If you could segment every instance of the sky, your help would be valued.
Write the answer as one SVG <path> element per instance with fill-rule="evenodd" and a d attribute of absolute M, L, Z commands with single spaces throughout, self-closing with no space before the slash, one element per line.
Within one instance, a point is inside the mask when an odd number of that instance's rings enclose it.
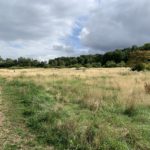
<path fill-rule="evenodd" d="M 22 56 L 42 60 L 46 60 L 64 56 L 77 56 L 83 54 L 103 53 L 111 50 L 128 47 L 135 45 L 141 45 L 150 42 L 150 0 L 0 0 L 0 56 L 4 58 L 17 58 Z"/>

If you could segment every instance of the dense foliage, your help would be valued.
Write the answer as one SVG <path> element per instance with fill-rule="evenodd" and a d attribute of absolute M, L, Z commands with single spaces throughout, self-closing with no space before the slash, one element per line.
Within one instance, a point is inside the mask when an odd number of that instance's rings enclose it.
<path fill-rule="evenodd" d="M 137 64 L 132 67 L 132 71 L 142 71 L 146 68 L 145 67 L 143 63 L 138 63 L 140 64 Z"/>
<path fill-rule="evenodd" d="M 129 60 L 133 58 L 134 59 L 136 54 L 131 57 L 130 54 L 134 52 L 141 51 L 149 51 L 150 49 L 150 43 L 147 43 L 142 46 L 138 47 L 139 46 L 132 46 L 131 48 L 119 49 L 118 49 L 114 51 L 110 51 L 104 54 L 85 55 L 82 55 L 78 57 L 62 57 L 51 60 L 47 61 L 49 62 L 44 61 L 32 60 L 34 59 L 19 57 L 21 58 L 16 59 L 16 60 L 8 58 L 6 59 L 2 59 L 0 56 L 0 68 L 3 68 L 8 67 L 6 68 L 13 67 L 56 67 L 60 68 L 65 67 L 88 67 L 119 67 L 130 66 L 128 63 Z M 133 64 L 135 63 L 134 61 Z"/>

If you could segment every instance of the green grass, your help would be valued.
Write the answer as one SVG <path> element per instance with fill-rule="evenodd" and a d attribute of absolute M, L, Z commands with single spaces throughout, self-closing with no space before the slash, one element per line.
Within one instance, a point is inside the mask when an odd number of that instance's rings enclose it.
<path fill-rule="evenodd" d="M 32 134 L 36 135 L 36 140 L 42 145 L 46 144 L 54 147 L 61 150 L 67 149 L 72 150 L 135 150 L 139 149 L 142 150 L 146 150 L 150 149 L 150 108 L 145 106 L 132 107 L 126 108 L 123 107 L 117 103 L 118 96 L 117 93 L 119 89 L 115 89 L 111 87 L 107 87 L 103 85 L 99 85 L 99 88 L 105 92 L 107 91 L 111 91 L 111 95 L 105 95 L 102 97 L 102 101 L 105 101 L 105 105 L 95 111 L 94 107 L 87 105 L 83 98 L 87 98 L 84 94 L 87 89 L 83 88 L 87 84 L 85 84 L 84 80 L 79 79 L 75 79 L 63 81 L 55 81 L 54 83 L 50 82 L 49 85 L 50 87 L 47 91 L 44 87 L 36 85 L 35 83 L 29 80 L 25 82 L 21 77 L 12 81 L 3 81 L 3 98 L 9 102 L 10 117 L 17 123 L 22 123 L 26 125 L 26 126 Z M 17 149 L 17 145 L 7 145 L 8 149 Z M 21 134 L 24 134 L 20 131 L 17 131 Z M 105 82 L 106 79 L 101 79 Z M 77 89 L 80 87 L 80 90 Z"/>

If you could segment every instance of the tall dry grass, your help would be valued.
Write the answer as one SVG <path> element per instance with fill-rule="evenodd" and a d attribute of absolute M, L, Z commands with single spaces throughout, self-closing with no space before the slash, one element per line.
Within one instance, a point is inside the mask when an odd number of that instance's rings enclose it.
<path fill-rule="evenodd" d="M 36 84 L 41 85 L 46 89 L 54 93 L 57 99 L 62 99 L 65 101 L 70 98 L 71 94 L 76 101 L 82 100 L 81 101 L 92 109 L 98 109 L 101 105 L 105 105 L 105 100 L 109 100 L 109 97 L 116 97 L 116 101 L 121 104 L 126 106 L 127 104 L 136 105 L 141 104 L 146 105 L 150 105 L 150 96 L 146 94 L 149 93 L 150 72 L 141 72 L 139 73 L 135 72 L 131 72 L 129 68 L 115 68 L 85 69 L 77 70 L 74 68 L 70 69 L 22 69 L 16 70 L 0 69 L 0 76 L 6 77 L 10 80 L 20 77 L 23 80 L 33 80 Z M 69 82 L 72 80 L 75 82 L 82 81 L 77 85 L 75 87 L 74 83 Z M 56 82 L 60 82 L 59 88 L 58 87 Z"/>
<path fill-rule="evenodd" d="M 25 117 L 28 126 L 45 142 L 56 146 L 60 146 L 60 149 L 130 149 L 145 149 L 150 147 L 148 141 L 150 140 L 148 135 L 149 127 L 149 118 L 150 94 L 148 94 L 149 84 L 144 83 L 150 83 L 150 72 L 132 72 L 129 68 L 85 69 L 77 70 L 73 68 L 71 69 L 25 69 L 12 71 L 4 69 L 0 71 L 0 76 L 2 76 L 9 80 L 6 84 L 5 93 L 14 93 L 9 98 L 11 102 L 14 101 L 14 107 L 17 115 L 17 108 L 22 112 Z M 25 108 L 21 111 L 20 106 Z M 19 103 L 19 107 L 15 104 Z M 139 124 L 143 124 L 140 127 Z"/>

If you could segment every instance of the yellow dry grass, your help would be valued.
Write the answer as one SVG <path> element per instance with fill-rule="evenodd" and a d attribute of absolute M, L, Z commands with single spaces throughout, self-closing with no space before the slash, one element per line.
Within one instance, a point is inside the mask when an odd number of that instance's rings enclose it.
<path fill-rule="evenodd" d="M 121 74 L 126 73 L 129 71 L 129 68 L 114 68 L 110 69 L 106 68 L 94 69 L 84 69 L 86 68 L 77 69 L 73 68 L 69 69 L 55 69 L 57 68 L 50 69 L 37 68 L 33 69 L 0 69 L 0 75 L 6 77 L 14 77 L 22 75 L 29 76 L 29 77 L 34 76 L 40 75 L 43 76 L 48 76 L 55 75 L 63 77 L 77 76 L 84 77 L 88 77 L 103 76 L 105 75 L 110 76 L 115 75 L 119 73 Z"/>
<path fill-rule="evenodd" d="M 101 100 L 105 95 L 105 97 L 110 96 L 113 94 L 114 90 L 117 90 L 117 95 L 119 102 L 123 103 L 124 105 L 133 104 L 133 103 L 138 104 L 150 105 L 150 95 L 145 92 L 145 83 L 150 83 L 150 72 L 133 72 L 128 68 L 111 68 L 88 69 L 82 68 L 78 70 L 74 68 L 68 69 L 43 69 L 39 68 L 41 69 L 20 69 L 16 70 L 2 69 L 0 71 L 0 76 L 4 77 L 8 79 L 12 79 L 16 77 L 25 77 L 22 79 L 26 80 L 30 79 L 32 80 L 37 84 L 41 85 L 47 89 L 51 88 L 49 84 L 50 82 L 54 83 L 59 80 L 64 82 L 62 82 L 62 83 L 66 92 L 71 90 L 70 86 L 68 86 L 67 81 L 73 79 L 77 79 L 83 80 L 85 84 L 84 86 L 82 85 L 71 91 L 73 94 L 74 90 L 80 90 L 80 88 L 84 88 L 87 89 L 82 98 L 86 99 L 87 103 L 90 103 L 91 106 L 91 100 L 96 107 L 96 108 L 101 104 Z M 56 96 L 57 97 L 61 97 L 65 93 L 58 92 Z M 105 88 L 110 88 L 113 90 L 106 90 L 98 87 L 101 86 Z"/>

